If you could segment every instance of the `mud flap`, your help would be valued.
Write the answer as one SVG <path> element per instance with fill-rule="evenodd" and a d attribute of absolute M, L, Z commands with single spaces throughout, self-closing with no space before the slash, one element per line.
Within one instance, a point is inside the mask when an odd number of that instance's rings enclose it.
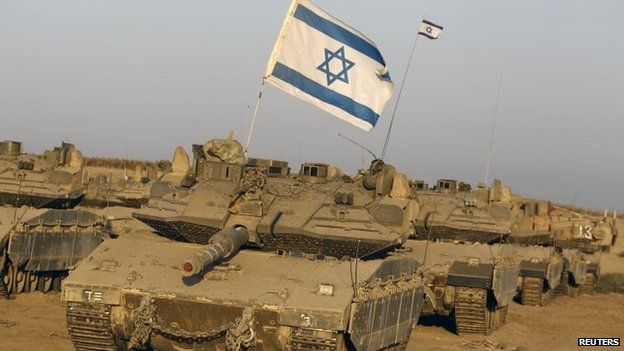
<path fill-rule="evenodd" d="M 512 266 L 514 267 L 500 268 L 494 268 L 492 275 L 492 286 L 491 288 L 495 299 L 499 307 L 506 306 L 511 303 L 516 293 L 517 287 L 517 279 L 520 271 L 518 266 Z"/>

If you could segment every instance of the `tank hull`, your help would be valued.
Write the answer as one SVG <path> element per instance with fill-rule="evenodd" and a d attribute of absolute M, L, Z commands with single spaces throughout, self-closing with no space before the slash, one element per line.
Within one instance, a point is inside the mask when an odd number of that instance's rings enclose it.
<path fill-rule="evenodd" d="M 264 350 L 313 349 L 321 344 L 325 350 L 377 350 L 407 342 L 422 308 L 423 285 L 415 273 L 417 265 L 413 259 L 398 259 L 363 261 L 358 264 L 360 287 L 355 293 L 349 281 L 350 263 L 336 260 L 311 260 L 303 258 L 282 257 L 266 252 L 242 251 L 226 262 L 210 268 L 199 277 L 183 278 L 177 265 L 182 257 L 195 251 L 200 245 L 124 237 L 119 239 L 106 241 L 73 271 L 63 284 L 62 299 L 68 302 L 68 328 L 76 350 L 94 349 L 115 350 L 133 347 L 163 350 L 212 350 L 237 349 L 235 345 L 252 346 Z M 332 289 L 320 293 L 321 286 Z M 381 318 L 369 318 L 377 314 Z"/>

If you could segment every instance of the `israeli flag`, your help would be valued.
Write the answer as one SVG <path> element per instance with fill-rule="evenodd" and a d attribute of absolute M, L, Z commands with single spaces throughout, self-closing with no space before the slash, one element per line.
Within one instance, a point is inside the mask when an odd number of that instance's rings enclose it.
<path fill-rule="evenodd" d="M 293 0 L 270 57 L 265 74 L 265 80 L 290 94 L 319 107 L 335 116 L 369 132 L 375 125 L 386 103 L 390 99 L 394 87 L 388 73 L 384 59 L 374 43 L 358 31 L 320 9 L 307 0 Z"/>

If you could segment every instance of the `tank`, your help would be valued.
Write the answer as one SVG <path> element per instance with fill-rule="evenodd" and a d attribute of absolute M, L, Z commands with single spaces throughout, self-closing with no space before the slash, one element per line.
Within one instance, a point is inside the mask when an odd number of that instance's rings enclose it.
<path fill-rule="evenodd" d="M 266 350 L 310 349 L 356 350 L 378 350 L 406 343 L 419 315 L 423 297 L 423 287 L 415 259 L 396 258 L 355 261 L 244 249 L 243 241 L 249 235 L 243 227 L 230 228 L 216 232 L 208 245 L 168 241 L 164 239 L 138 239 L 132 236 L 106 241 L 87 259 L 82 261 L 64 282 L 62 299 L 68 302 L 67 322 L 71 338 L 77 350 L 120 350 L 129 348 L 167 350 L 237 350 L 255 347 Z M 235 251 L 240 244 L 243 250 Z"/>
<path fill-rule="evenodd" d="M 231 138 L 194 146 L 194 165 L 180 183 L 162 182 L 162 189 L 151 187 L 162 194 L 133 215 L 155 229 L 162 237 L 138 239 L 132 235 L 105 242 L 77 267 L 63 283 L 63 300 L 68 301 L 68 327 L 76 349 L 152 348 L 162 350 L 240 349 L 255 346 L 271 350 L 324 348 L 335 349 L 379 350 L 406 344 L 420 314 L 424 286 L 418 261 L 411 257 L 390 256 L 410 235 L 418 205 L 411 197 L 407 179 L 391 166 L 377 160 L 369 170 L 353 178 L 346 176 L 334 166 L 322 163 L 304 163 L 297 175 L 290 175 L 286 162 L 246 158 L 239 143 Z"/>
<path fill-rule="evenodd" d="M 26 207 L 18 208 L 1 207 L 0 212 L 0 256 L 1 294 L 7 297 L 11 294 L 17 294 L 38 291 L 46 293 L 52 291 L 60 291 L 60 283 L 66 276 L 69 269 L 73 268 L 78 261 L 92 252 L 108 235 L 105 218 L 83 210 L 35 209 Z"/>
<path fill-rule="evenodd" d="M 190 187 L 169 185 L 163 195 L 134 213 L 134 217 L 154 228 L 158 234 L 177 241 L 206 244 L 214 233 L 231 223 L 245 226 L 250 232 L 249 246 L 268 251 L 285 250 L 343 258 L 367 258 L 382 255 L 401 245 L 412 232 L 413 221 L 418 211 L 418 202 L 410 198 L 411 193 L 406 179 L 391 166 L 378 161 L 371 170 L 351 178 L 332 165 L 320 163 L 304 163 L 298 174 L 292 176 L 287 172 L 288 166 L 283 162 L 264 160 L 274 165 L 268 167 L 258 164 L 258 159 L 248 163 L 238 141 L 228 140 L 211 140 L 204 145 L 194 145 L 193 179 Z"/>
<path fill-rule="evenodd" d="M 177 147 L 174 153 L 170 169 L 161 169 L 154 166 L 145 167 L 138 163 L 132 173 L 125 169 L 109 169 L 101 167 L 90 167 L 85 170 L 87 182 L 86 186 L 87 192 L 81 205 L 98 208 L 111 207 L 123 207 L 140 208 L 148 202 L 151 197 L 161 197 L 158 191 L 153 192 L 152 187 L 163 189 L 163 184 L 179 186 L 183 178 L 188 175 L 189 167 L 188 156 L 182 147 Z"/>
<path fill-rule="evenodd" d="M 238 176 L 241 166 L 243 174 L 261 175 L 264 190 L 271 195 L 280 195 L 275 199 L 269 197 L 270 204 L 257 228 L 269 233 L 258 233 L 256 237 L 251 236 L 249 245 L 262 250 L 294 250 L 316 255 L 323 255 L 341 258 L 355 257 L 369 259 L 389 253 L 406 242 L 405 235 L 414 235 L 420 213 L 415 191 L 403 175 L 397 176 L 396 169 L 379 161 L 373 162 L 369 170 L 353 178 L 346 176 L 333 166 L 321 163 L 304 163 L 297 175 L 289 175 L 289 167 L 285 162 L 257 159 L 241 160 L 238 164 L 225 157 L 210 159 L 218 152 L 208 151 L 206 146 L 195 145 L 192 187 L 169 187 L 172 191 L 163 197 L 150 200 L 149 205 L 134 213 L 135 217 L 151 226 L 161 235 L 173 240 L 206 244 L 223 220 L 220 213 L 212 222 L 217 225 L 208 225 L 207 217 L 221 206 L 221 213 L 229 206 L 230 216 L 242 210 L 250 212 L 250 204 L 245 202 L 235 203 L 230 199 L 235 198 L 239 183 L 242 189 L 253 189 L 250 182 Z M 346 227 L 348 222 L 391 225 L 403 222 L 402 226 L 395 228 L 397 233 L 403 233 L 404 237 L 375 235 L 369 236 L 367 231 L 355 232 L 355 224 L 348 234 L 337 229 Z M 517 267 L 505 273 L 512 277 L 506 280 L 516 281 Z M 300 222 L 303 228 L 288 228 L 283 225 Z M 465 255 L 458 255 L 457 264 L 467 263 Z M 259 200 L 257 189 L 253 190 L 249 199 Z M 501 305 L 493 303 L 487 307 L 495 309 L 506 305 L 506 300 Z M 493 329 L 488 327 L 474 332 L 488 333 Z M 488 273 L 491 279 L 494 269 L 490 264 Z M 328 204 L 336 207 L 331 212 L 327 211 Z M 417 220 L 404 221 L 407 215 Z M 473 279 L 468 275 L 462 284 Z M 213 142 L 208 142 L 207 146 L 215 148 Z M 243 149 L 234 144 L 233 149 Z M 229 179 L 222 176 L 229 175 Z"/>
<path fill-rule="evenodd" d="M 583 214 L 557 206 L 556 205 L 550 215 L 553 222 L 553 234 L 552 245 L 564 248 L 575 248 L 585 253 L 592 253 L 600 251 L 605 252 L 609 252 L 616 242 L 618 234 L 616 224 L 616 219 L 617 215 L 615 210 L 610 218 L 607 210 L 602 217 Z"/>
<path fill-rule="evenodd" d="M 427 293 L 432 297 L 424 301 L 423 314 L 435 314 L 452 318 L 458 334 L 474 333 L 488 335 L 503 325 L 506 321 L 508 307 L 516 294 L 519 271 L 519 261 L 515 256 L 511 247 L 505 244 L 497 244 L 491 245 L 478 243 L 470 245 L 449 242 L 435 241 L 409 240 L 398 255 L 413 257 L 423 264 L 426 274 Z"/>
<path fill-rule="evenodd" d="M 72 208 L 80 202 L 84 195 L 84 191 L 82 183 L 83 169 L 83 159 L 80 153 L 72 144 L 62 143 L 60 147 L 45 151 L 43 155 L 23 154 L 22 142 L 10 141 L 0 142 L 0 205 L 9 205 L 17 207 L 26 206 L 38 208 Z"/>
<path fill-rule="evenodd" d="M 509 187 L 503 187 L 499 180 L 495 180 L 492 187 L 488 188 L 481 184 L 474 189 L 468 184 L 455 180 L 441 178 L 431 190 L 421 186 L 422 181 L 412 181 L 412 185 L 416 191 L 418 199 L 422 206 L 416 225 L 414 239 L 425 240 L 456 240 L 470 242 L 492 243 L 504 241 L 507 236 L 511 234 L 520 216 L 520 212 Z"/>
<path fill-rule="evenodd" d="M 559 206 L 553 206 L 549 201 L 526 199 L 522 199 L 523 215 L 515 230 L 506 240 L 523 245 L 538 245 L 544 247 L 552 247 L 552 250 L 561 252 L 562 256 L 563 272 L 559 286 L 554 289 L 554 295 L 566 295 L 574 297 L 580 294 L 590 294 L 599 281 L 601 252 L 610 250 L 616 239 L 615 218 L 611 220 L 607 218 L 607 214 L 598 219 L 569 210 Z M 548 286 L 544 285 L 544 290 Z M 546 274 L 545 270 L 542 275 Z"/>

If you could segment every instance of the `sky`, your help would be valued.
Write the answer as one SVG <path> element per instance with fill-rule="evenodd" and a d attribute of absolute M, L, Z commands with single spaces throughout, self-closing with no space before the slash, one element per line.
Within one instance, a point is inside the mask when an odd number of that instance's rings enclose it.
<path fill-rule="evenodd" d="M 366 34 L 378 45 L 387 63 L 397 89 L 370 135 L 269 85 L 265 87 L 250 148 L 250 156 L 288 160 L 295 171 L 301 161 L 329 162 L 352 174 L 371 161 L 371 156 L 337 136 L 340 132 L 380 154 L 416 30 L 424 17 L 445 27 L 439 40 L 419 39 L 398 110 L 386 160 L 408 176 L 434 183 L 437 178 L 456 178 L 475 184 L 483 180 L 491 128 L 496 115 L 491 174 L 524 195 L 596 208 L 624 209 L 624 158 L 621 154 L 624 130 L 624 1 L 616 1 L 402 0 L 398 1 L 316 0 L 315 4 Z M 253 108 L 265 66 L 290 1 L 284 0 L 243 1 L 173 0 L 0 0 L 0 138 L 24 141 L 26 151 L 39 152 L 64 140 L 76 144 L 85 155 L 157 159 L 170 158 L 176 145 L 200 144 L 211 138 L 224 138 L 231 129 L 242 141 Z M 502 75 L 498 113 L 494 113 L 498 82 Z"/>

